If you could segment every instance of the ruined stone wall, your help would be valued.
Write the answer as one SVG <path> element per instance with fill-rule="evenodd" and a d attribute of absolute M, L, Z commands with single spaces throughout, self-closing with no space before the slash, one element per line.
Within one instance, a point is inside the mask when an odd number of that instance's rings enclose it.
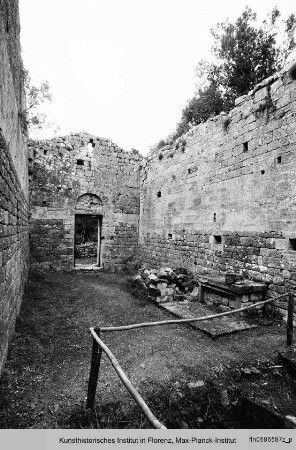
<path fill-rule="evenodd" d="M 120 270 L 129 267 L 136 250 L 138 239 L 140 165 L 142 158 L 134 152 L 125 152 L 109 140 L 95 137 L 85 133 L 81 133 L 49 140 L 37 141 L 29 143 L 29 166 L 31 218 L 30 239 L 31 262 L 33 267 L 69 269 L 73 267 L 74 259 L 74 228 L 75 214 L 98 214 L 102 219 L 101 246 L 102 265 L 105 269 Z"/>
<path fill-rule="evenodd" d="M 165 147 L 147 159 L 142 169 L 140 225 L 139 238 L 143 263 L 151 267 L 163 265 L 185 267 L 200 273 L 235 271 L 255 280 L 267 282 L 273 292 L 281 293 L 296 286 L 296 165 L 296 84 L 284 71 L 264 81 L 246 96 L 237 99 L 236 106 L 228 115 L 223 114 L 193 128 L 173 144 Z"/>
<path fill-rule="evenodd" d="M 22 71 L 22 63 L 20 55 L 18 1 L 14 0 L 0 0 L 0 134 L 0 374 L 6 359 L 9 342 L 13 332 L 17 315 L 19 311 L 28 269 L 28 185 L 27 162 L 27 149 L 26 142 L 22 133 L 20 117 L 24 107 Z"/>

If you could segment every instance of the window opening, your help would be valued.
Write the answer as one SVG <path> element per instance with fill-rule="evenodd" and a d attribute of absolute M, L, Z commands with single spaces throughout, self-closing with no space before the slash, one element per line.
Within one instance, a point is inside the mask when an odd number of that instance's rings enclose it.
<path fill-rule="evenodd" d="M 220 235 L 215 235 L 213 236 L 214 240 L 215 241 L 213 241 L 215 245 L 219 245 L 222 244 L 222 236 Z"/>

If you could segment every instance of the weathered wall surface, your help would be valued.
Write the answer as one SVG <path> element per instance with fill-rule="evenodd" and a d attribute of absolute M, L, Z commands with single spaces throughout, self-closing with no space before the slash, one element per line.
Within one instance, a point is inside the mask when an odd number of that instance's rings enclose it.
<path fill-rule="evenodd" d="M 22 77 L 23 69 L 21 58 L 21 52 L 19 36 L 20 32 L 20 28 L 18 8 L 18 0 L 0 0 L 0 9 L 1 13 L 0 28 L 0 54 L 1 58 L 0 71 L 0 77 L 1 81 L 0 88 L 0 126 L 4 137 L 8 145 L 10 155 L 23 191 L 28 195 L 27 154 L 26 148 L 24 144 L 24 138 L 21 127 L 20 113 L 24 108 L 23 75 Z"/>
<path fill-rule="evenodd" d="M 22 61 L 20 56 L 18 2 L 14 0 L 0 0 L 0 7 L 0 112 L 0 374 L 6 358 L 9 342 L 14 329 L 16 317 L 19 311 L 25 282 L 27 277 L 28 261 L 28 196 L 27 149 L 25 140 L 22 134 L 19 114 L 23 109 Z"/>
<path fill-rule="evenodd" d="M 75 214 L 97 214 L 102 217 L 101 244 L 102 265 L 106 269 L 122 270 L 133 260 L 138 240 L 139 194 L 140 165 L 142 158 L 137 154 L 124 151 L 108 140 L 82 133 L 48 140 L 30 142 L 29 147 L 29 166 L 31 218 L 30 237 L 31 262 L 33 267 L 70 269 L 74 262 L 74 246 Z M 85 205 L 79 199 L 82 195 L 87 200 Z M 92 199 L 98 198 L 97 204 Z M 89 193 L 93 196 L 84 196 Z"/>
<path fill-rule="evenodd" d="M 272 291 L 280 293 L 296 286 L 296 168 L 295 164 L 296 150 L 296 82 L 289 79 L 287 74 L 283 72 L 264 81 L 246 96 L 237 99 L 236 106 L 228 116 L 223 114 L 195 127 L 171 146 L 167 146 L 147 159 L 142 170 L 140 228 L 140 242 L 142 262 L 153 267 L 162 265 L 183 266 L 198 272 L 237 271 L 255 280 L 268 282 Z"/>

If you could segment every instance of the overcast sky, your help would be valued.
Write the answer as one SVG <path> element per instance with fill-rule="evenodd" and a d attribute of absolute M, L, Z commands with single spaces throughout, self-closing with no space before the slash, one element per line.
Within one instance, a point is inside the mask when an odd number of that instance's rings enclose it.
<path fill-rule="evenodd" d="M 48 79 L 54 99 L 47 112 L 49 120 L 61 128 L 59 134 L 85 130 L 95 135 L 109 138 L 125 149 L 135 148 L 146 154 L 149 147 L 172 132 L 180 118 L 182 109 L 194 93 L 196 64 L 199 59 L 209 59 L 212 42 L 209 28 L 226 19 L 235 20 L 248 4 L 263 19 L 278 2 L 263 0 L 223 0 L 78 0 L 20 0 L 21 34 L 22 52 L 24 63 L 36 83 Z M 280 0 L 279 7 L 285 17 L 292 12 L 296 12 L 295 0 Z M 44 129 L 42 137 L 53 137 L 53 130 Z"/>

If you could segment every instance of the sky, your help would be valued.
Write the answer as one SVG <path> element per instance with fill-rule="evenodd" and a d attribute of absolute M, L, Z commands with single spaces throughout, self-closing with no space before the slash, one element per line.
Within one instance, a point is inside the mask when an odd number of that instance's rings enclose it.
<path fill-rule="evenodd" d="M 278 2 L 267 0 L 210 0 L 28 0 L 20 0 L 21 42 L 24 65 L 36 84 L 48 79 L 53 98 L 52 103 L 44 109 L 52 127 L 47 127 L 34 137 L 45 138 L 83 131 L 113 140 L 119 146 L 127 150 L 135 148 L 145 155 L 151 146 L 174 131 L 186 103 L 194 94 L 196 78 L 195 71 L 198 60 L 211 58 L 210 49 L 213 43 L 210 32 L 217 22 L 236 19 L 248 4 L 262 20 Z M 296 12 L 295 0 L 281 0 L 278 6 L 284 18 L 292 12 Z"/>

